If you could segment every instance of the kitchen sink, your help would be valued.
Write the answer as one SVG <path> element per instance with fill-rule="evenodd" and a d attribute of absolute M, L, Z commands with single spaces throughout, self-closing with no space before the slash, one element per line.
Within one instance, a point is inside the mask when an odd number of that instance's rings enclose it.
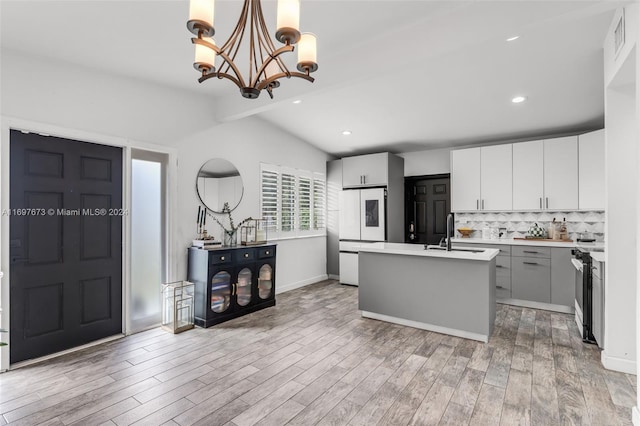
<path fill-rule="evenodd" d="M 469 248 L 452 248 L 451 251 L 459 252 L 480 253 L 484 252 L 484 250 L 475 249 Z M 436 245 L 429 245 L 425 247 L 425 250 L 435 250 L 446 251 L 446 247 L 444 247 Z"/>

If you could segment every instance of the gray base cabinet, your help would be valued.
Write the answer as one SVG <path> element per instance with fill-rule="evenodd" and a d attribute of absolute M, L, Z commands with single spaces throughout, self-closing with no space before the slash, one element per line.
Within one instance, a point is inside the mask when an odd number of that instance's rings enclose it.
<path fill-rule="evenodd" d="M 576 271 L 571 261 L 572 256 L 570 248 L 551 248 L 551 303 L 559 305 L 573 306 L 575 299 L 575 277 Z"/>
<path fill-rule="evenodd" d="M 496 299 L 507 299 L 511 298 L 511 260 L 510 256 L 500 255 L 496 257 Z"/>
<path fill-rule="evenodd" d="M 601 262 L 593 261 L 593 266 L 592 289 L 592 318 L 593 316 L 592 332 L 599 347 L 604 348 L 604 285 L 604 270 L 605 264 Z"/>
<path fill-rule="evenodd" d="M 545 303 L 551 303 L 551 264 L 550 259 L 546 259 L 533 257 L 512 257 L 512 298 Z"/>

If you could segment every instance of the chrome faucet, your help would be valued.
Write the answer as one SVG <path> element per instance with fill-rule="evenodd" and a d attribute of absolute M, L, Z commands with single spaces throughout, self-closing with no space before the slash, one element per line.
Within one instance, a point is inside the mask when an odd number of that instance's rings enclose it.
<path fill-rule="evenodd" d="M 447 217 L 446 236 L 446 250 L 451 252 L 452 248 L 452 244 L 451 240 L 453 232 L 454 224 L 454 217 L 452 213 L 449 213 Z"/>

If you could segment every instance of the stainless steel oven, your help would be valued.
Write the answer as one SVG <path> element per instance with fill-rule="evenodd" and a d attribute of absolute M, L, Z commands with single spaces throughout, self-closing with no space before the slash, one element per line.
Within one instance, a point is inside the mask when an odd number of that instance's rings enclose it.
<path fill-rule="evenodd" d="M 571 261 L 577 271 L 575 285 L 575 319 L 581 333 L 583 341 L 589 343 L 596 343 L 593 333 L 593 293 L 592 270 L 592 261 L 590 252 L 581 248 L 577 248 L 571 251 L 574 257 Z"/>

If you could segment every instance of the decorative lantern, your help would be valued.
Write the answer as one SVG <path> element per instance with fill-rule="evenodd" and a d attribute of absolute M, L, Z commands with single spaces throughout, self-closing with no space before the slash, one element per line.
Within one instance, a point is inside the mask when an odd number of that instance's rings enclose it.
<path fill-rule="evenodd" d="M 162 289 L 163 310 L 162 319 L 162 328 L 167 331 L 176 334 L 194 327 L 194 284 L 188 281 L 178 281 L 169 283 L 163 284 Z"/>
<path fill-rule="evenodd" d="M 254 245 L 265 244 L 267 241 L 267 224 L 266 220 L 260 219 L 254 219 L 246 222 L 246 224 L 241 227 L 241 244 L 246 246 L 250 245 Z"/>

